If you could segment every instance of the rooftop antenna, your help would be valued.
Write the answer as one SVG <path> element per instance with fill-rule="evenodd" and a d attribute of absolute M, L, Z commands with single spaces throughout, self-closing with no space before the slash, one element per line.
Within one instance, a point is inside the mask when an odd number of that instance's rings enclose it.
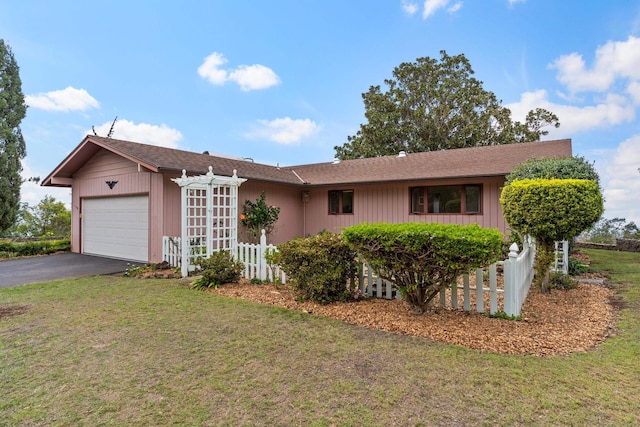
<path fill-rule="evenodd" d="M 117 115 L 114 120 L 106 137 L 109 138 L 111 138 L 114 132 L 114 127 L 116 123 L 117 119 Z M 92 129 L 93 133 L 95 136 L 99 136 L 96 131 L 94 126 L 92 124 Z"/>
<path fill-rule="evenodd" d="M 111 138 L 114 132 L 114 127 L 116 123 L 117 119 L 117 115 L 114 119 L 114 120 L 107 135 L 107 138 Z"/>

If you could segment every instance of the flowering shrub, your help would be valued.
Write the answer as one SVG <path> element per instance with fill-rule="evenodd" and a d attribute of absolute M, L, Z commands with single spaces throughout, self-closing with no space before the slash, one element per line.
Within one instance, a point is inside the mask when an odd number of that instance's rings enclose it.
<path fill-rule="evenodd" d="M 356 253 L 343 241 L 342 236 L 328 232 L 324 232 L 318 235 L 307 238 L 297 238 L 277 246 L 279 250 L 271 255 L 271 261 L 281 267 L 286 273 L 288 277 L 287 281 L 296 291 L 301 299 L 310 300 L 320 303 L 328 303 L 336 301 L 347 301 L 362 298 L 361 294 L 355 289 L 356 285 L 355 279 L 357 272 Z"/>
<path fill-rule="evenodd" d="M 248 200 L 244 202 L 242 214 L 240 216 L 241 224 L 245 226 L 248 240 L 252 243 L 258 243 L 262 228 L 268 237 L 274 231 L 276 222 L 278 221 L 280 211 L 280 207 L 270 206 L 266 204 L 266 197 L 264 191 L 255 202 Z"/>

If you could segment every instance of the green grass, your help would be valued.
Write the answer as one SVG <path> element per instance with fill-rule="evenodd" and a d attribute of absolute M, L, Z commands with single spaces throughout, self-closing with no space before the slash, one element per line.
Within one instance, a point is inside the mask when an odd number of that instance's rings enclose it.
<path fill-rule="evenodd" d="M 0 425 L 133 425 L 305 425 L 320 426 L 343 425 L 640 425 L 640 255 L 589 250 L 595 268 L 608 271 L 625 304 L 617 335 L 590 352 L 555 357 L 511 356 L 486 353 L 348 325 L 334 320 L 217 296 L 189 289 L 178 281 L 104 277 L 83 278 L 0 290 L 0 308 L 16 305 L 28 306 L 26 313 L 0 319 Z"/>

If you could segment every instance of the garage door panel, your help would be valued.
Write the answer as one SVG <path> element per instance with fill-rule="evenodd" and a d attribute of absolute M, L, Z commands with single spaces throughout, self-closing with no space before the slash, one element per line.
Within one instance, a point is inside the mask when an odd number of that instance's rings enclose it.
<path fill-rule="evenodd" d="M 148 258 L 148 196 L 135 196 L 131 197 L 118 197 L 87 199 L 83 199 L 83 253 L 147 262 Z"/>

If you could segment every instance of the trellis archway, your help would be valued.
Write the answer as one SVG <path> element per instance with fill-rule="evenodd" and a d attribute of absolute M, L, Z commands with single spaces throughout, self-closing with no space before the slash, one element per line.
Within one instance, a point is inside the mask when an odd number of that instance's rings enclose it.
<path fill-rule="evenodd" d="M 194 261 L 199 257 L 208 257 L 212 252 L 222 250 L 230 250 L 234 255 L 237 250 L 238 212 L 238 188 L 246 179 L 238 178 L 236 169 L 231 177 L 214 175 L 212 166 L 209 166 L 207 174 L 188 177 L 184 168 L 181 177 L 171 179 L 181 187 L 181 213 L 182 218 L 181 241 L 181 249 L 182 259 L 181 270 L 183 277 L 194 269 Z"/>

